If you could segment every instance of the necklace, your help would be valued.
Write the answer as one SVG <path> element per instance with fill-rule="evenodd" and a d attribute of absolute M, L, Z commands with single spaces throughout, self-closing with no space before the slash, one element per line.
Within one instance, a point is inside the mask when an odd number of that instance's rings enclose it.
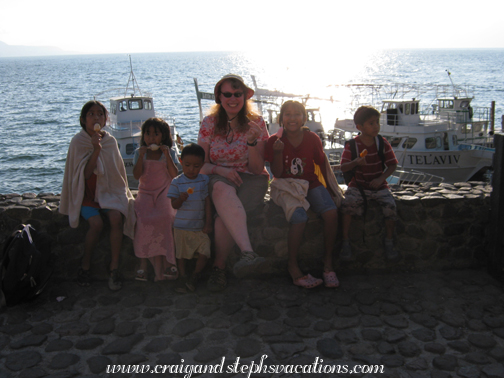
<path fill-rule="evenodd" d="M 237 118 L 239 114 L 238 114 L 233 117 L 234 118 L 228 119 L 228 121 L 226 122 L 230 123 L 235 119 Z"/>
<path fill-rule="evenodd" d="M 226 135 L 226 141 L 229 145 L 230 144 L 233 142 L 234 136 L 234 131 L 229 125 L 228 131 Z M 229 140 L 229 137 L 231 133 L 231 140 Z"/>

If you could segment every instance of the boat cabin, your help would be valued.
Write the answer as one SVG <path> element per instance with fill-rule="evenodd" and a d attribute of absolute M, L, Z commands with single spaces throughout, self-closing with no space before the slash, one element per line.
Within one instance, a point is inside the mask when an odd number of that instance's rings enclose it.
<path fill-rule="evenodd" d="M 383 100 L 382 108 L 381 113 L 386 115 L 386 124 L 392 126 L 409 126 L 418 125 L 420 121 L 420 111 L 419 107 L 420 100 L 413 99 L 409 100 L 402 99 L 392 100 Z"/>
<path fill-rule="evenodd" d="M 437 98 L 437 108 L 433 109 L 433 112 L 439 114 L 440 117 L 445 118 L 450 118 L 453 122 L 460 123 L 464 123 L 471 122 L 473 115 L 473 110 L 470 105 L 472 98 L 444 97 L 446 98 Z"/>
<path fill-rule="evenodd" d="M 155 116 L 153 101 L 152 97 L 140 96 L 135 96 L 131 95 L 131 97 L 115 97 L 110 99 L 110 120 L 111 126 L 122 127 L 120 126 L 128 127 L 131 122 L 135 123 L 144 121 Z"/>

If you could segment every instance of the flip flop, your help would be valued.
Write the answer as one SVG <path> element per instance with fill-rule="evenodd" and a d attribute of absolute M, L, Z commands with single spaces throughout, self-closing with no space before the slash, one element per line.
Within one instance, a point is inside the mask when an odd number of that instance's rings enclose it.
<path fill-rule="evenodd" d="M 339 287 L 339 281 L 334 271 L 328 272 L 323 271 L 323 278 L 325 285 L 325 287 L 330 288 L 335 288 Z"/>
<path fill-rule="evenodd" d="M 138 269 L 136 273 L 135 280 L 142 281 L 144 282 L 147 281 L 147 276 L 145 271 L 141 269 Z"/>
<path fill-rule="evenodd" d="M 176 267 L 174 266 L 173 266 L 166 268 L 166 269 L 163 275 L 165 276 L 167 280 L 175 280 L 178 278 L 179 274 L 179 273 Z"/>
<path fill-rule="evenodd" d="M 293 280 L 294 285 L 309 289 L 314 288 L 322 284 L 324 280 L 316 278 L 315 278 L 309 274 L 306 275 L 297 279 Z"/>

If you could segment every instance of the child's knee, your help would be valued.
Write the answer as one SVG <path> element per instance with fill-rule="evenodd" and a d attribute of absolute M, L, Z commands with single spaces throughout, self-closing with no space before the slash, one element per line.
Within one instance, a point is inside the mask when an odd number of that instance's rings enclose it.
<path fill-rule="evenodd" d="M 337 222 L 338 216 L 338 210 L 336 209 L 331 209 L 321 214 L 322 217 L 325 222 L 333 222 L 331 223 Z"/>
<path fill-rule="evenodd" d="M 99 233 L 102 231 L 103 227 L 103 221 L 101 217 L 102 216 L 97 215 L 89 218 L 88 221 L 89 227 L 90 225 L 89 231 L 93 233 Z"/>
<path fill-rule="evenodd" d="M 118 228 L 122 228 L 122 215 L 119 211 L 115 210 L 112 210 L 107 213 L 111 227 L 116 229 Z"/>

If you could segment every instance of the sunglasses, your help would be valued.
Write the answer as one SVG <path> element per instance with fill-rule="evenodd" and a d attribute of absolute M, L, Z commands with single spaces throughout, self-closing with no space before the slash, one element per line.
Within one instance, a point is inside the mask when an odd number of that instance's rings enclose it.
<path fill-rule="evenodd" d="M 227 98 L 231 98 L 233 95 L 236 98 L 240 98 L 243 94 L 243 92 L 237 92 L 233 93 L 227 92 L 221 92 L 222 95 Z"/>

